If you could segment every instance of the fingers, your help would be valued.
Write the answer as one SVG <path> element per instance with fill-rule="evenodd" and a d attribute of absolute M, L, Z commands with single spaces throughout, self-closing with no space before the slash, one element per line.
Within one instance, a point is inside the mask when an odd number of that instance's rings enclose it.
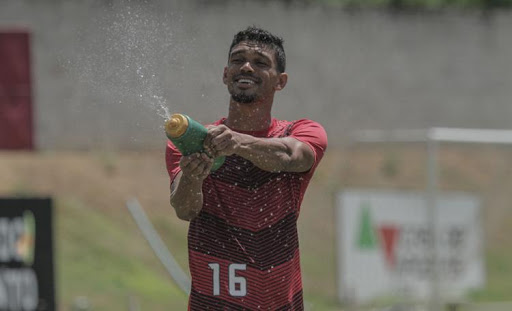
<path fill-rule="evenodd" d="M 203 153 L 195 153 L 188 156 L 183 156 L 180 161 L 180 166 L 184 175 L 202 180 L 207 177 L 213 164 L 213 159 Z"/>
<path fill-rule="evenodd" d="M 203 142 L 203 146 L 205 149 L 210 146 L 212 138 L 215 136 L 216 136 L 215 131 L 215 126 L 207 126 L 207 134 Z"/>
<path fill-rule="evenodd" d="M 230 132 L 229 128 L 228 128 L 224 125 L 220 125 L 218 126 L 207 126 L 207 135 L 203 143 L 205 147 L 210 145 L 213 139 L 214 139 L 218 136 L 221 135 L 226 132 Z"/>
<path fill-rule="evenodd" d="M 224 153 L 228 148 L 231 144 L 231 135 L 226 135 L 222 134 L 212 139 L 212 141 L 209 148 L 213 149 L 216 154 Z"/>
<path fill-rule="evenodd" d="M 212 127 L 208 130 L 208 134 L 203 143 L 203 146 L 205 150 L 210 156 L 215 157 L 223 155 L 230 155 L 233 153 L 232 150 L 235 143 L 233 139 L 233 133 L 230 129 L 225 126 L 221 125 L 222 126 Z"/>

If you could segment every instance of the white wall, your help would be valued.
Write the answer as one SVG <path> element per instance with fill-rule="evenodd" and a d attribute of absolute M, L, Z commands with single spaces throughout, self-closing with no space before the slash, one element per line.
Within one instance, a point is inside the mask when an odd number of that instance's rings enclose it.
<path fill-rule="evenodd" d="M 110 8 L 102 1 L 56 1 L 0 0 L 0 29 L 17 25 L 29 27 L 33 34 L 33 63 L 36 113 L 37 145 L 43 149 L 68 149 L 113 146 L 127 148 L 157 148 L 166 142 L 161 127 L 164 119 L 159 116 L 159 102 L 164 103 L 173 112 L 183 112 L 202 122 L 211 121 L 226 114 L 228 97 L 220 77 L 227 58 L 228 47 L 235 32 L 254 23 L 284 37 L 288 61 L 289 84 L 277 97 L 274 108 L 275 115 L 284 119 L 311 118 L 325 125 L 332 145 L 340 144 L 350 130 L 364 128 L 418 128 L 434 126 L 505 128 L 512 124 L 512 61 L 512 13 L 500 12 L 487 19 L 478 13 L 458 13 L 394 14 L 389 12 L 328 10 L 311 7 L 286 6 L 257 1 L 249 2 L 233 1 L 226 5 L 207 5 L 200 1 L 151 1 L 139 8 L 140 1 L 110 1 Z"/>

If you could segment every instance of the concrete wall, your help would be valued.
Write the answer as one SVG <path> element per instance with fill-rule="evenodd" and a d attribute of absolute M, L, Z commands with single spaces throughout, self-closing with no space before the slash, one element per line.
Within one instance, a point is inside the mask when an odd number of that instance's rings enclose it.
<path fill-rule="evenodd" d="M 430 126 L 508 128 L 512 123 L 512 12 L 500 12 L 490 16 L 467 12 L 394 14 L 390 12 L 327 10 L 322 8 L 289 6 L 257 1 L 231 1 L 228 5 L 210 4 L 206 1 L 141 1 L 0 1 L 0 27 L 27 26 L 33 33 L 33 63 L 36 113 L 37 145 L 43 149 L 111 148 L 158 148 L 164 144 L 162 106 L 168 107 L 170 111 L 186 113 L 202 122 L 208 122 L 225 115 L 229 98 L 220 77 L 226 61 L 229 44 L 235 32 L 254 23 L 284 37 L 290 78 L 288 86 L 278 94 L 274 106 L 274 114 L 282 119 L 311 118 L 325 125 L 332 145 L 340 144 L 353 129 L 382 128 L 422 128 Z"/>

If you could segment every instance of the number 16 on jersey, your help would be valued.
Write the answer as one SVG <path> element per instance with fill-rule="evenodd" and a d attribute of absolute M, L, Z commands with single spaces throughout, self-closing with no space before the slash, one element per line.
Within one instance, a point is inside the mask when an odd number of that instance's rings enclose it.
<path fill-rule="evenodd" d="M 244 271 L 246 270 L 246 264 L 239 264 L 233 263 L 229 265 L 228 281 L 229 287 L 229 294 L 234 297 L 241 297 L 246 296 L 247 292 L 247 285 L 246 278 L 241 276 L 237 276 L 236 272 L 241 270 Z M 209 263 L 208 265 L 212 271 L 213 283 L 213 296 L 220 296 L 220 263 Z"/>

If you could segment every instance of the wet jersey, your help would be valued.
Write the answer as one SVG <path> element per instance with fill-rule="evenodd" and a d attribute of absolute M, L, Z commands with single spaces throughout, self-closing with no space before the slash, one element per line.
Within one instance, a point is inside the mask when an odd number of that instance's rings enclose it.
<path fill-rule="evenodd" d="M 216 171 L 211 173 L 203 182 L 203 206 L 201 212 L 190 223 L 188 235 L 189 265 L 192 282 L 192 287 L 189 299 L 189 310 L 303 310 L 302 283 L 301 279 L 297 222 L 301 203 L 308 184 L 327 146 L 327 138 L 324 129 L 316 122 L 304 119 L 293 122 L 273 119 L 268 130 L 257 132 L 240 132 L 257 137 L 280 137 L 289 136 L 307 144 L 314 151 L 315 159 L 313 166 L 309 171 L 301 173 L 279 172 L 270 172 L 259 169 L 248 160 L 236 155 L 226 157 L 225 163 Z M 181 155 L 170 141 L 166 151 L 167 168 L 172 182 L 180 170 L 179 163 Z M 213 123 L 217 125 L 224 123 L 223 119 Z"/>

